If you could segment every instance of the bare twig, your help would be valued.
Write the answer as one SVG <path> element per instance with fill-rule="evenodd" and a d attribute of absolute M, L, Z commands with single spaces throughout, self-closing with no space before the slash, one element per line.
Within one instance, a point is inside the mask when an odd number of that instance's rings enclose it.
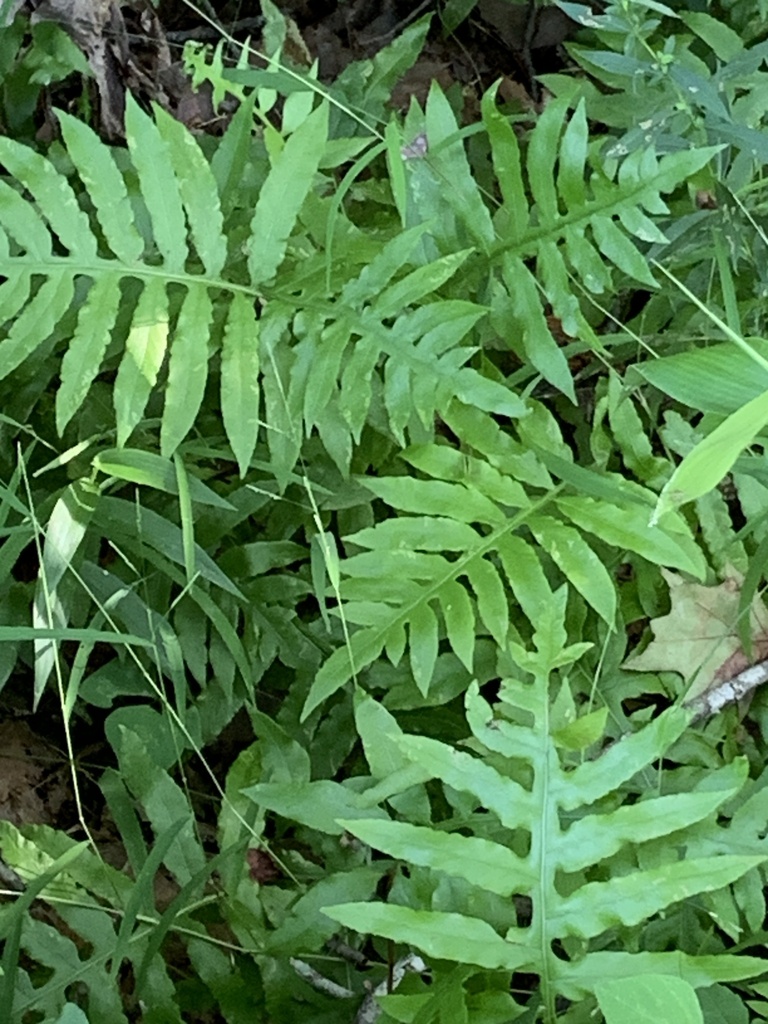
<path fill-rule="evenodd" d="M 395 963 L 392 970 L 391 986 L 388 979 L 381 983 L 367 995 L 355 1018 L 354 1024 L 375 1024 L 381 1013 L 381 1009 L 377 1002 L 377 998 L 388 994 L 398 986 L 407 972 L 422 973 L 428 969 L 421 956 L 411 953 L 402 958 Z"/>
<path fill-rule="evenodd" d="M 336 983 L 322 975 L 304 961 L 291 957 L 289 961 L 295 971 L 300 977 L 314 988 L 334 998 L 341 999 L 355 998 L 356 993 Z"/>
<path fill-rule="evenodd" d="M 714 686 L 687 703 L 686 707 L 693 711 L 693 721 L 716 714 L 729 704 L 733 703 L 746 696 L 759 686 L 768 680 L 768 661 L 765 661 L 746 669 L 737 675 Z"/>

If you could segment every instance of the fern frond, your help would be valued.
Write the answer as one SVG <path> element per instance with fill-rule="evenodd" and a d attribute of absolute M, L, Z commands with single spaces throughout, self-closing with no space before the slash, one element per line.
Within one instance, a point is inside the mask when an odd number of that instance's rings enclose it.
<path fill-rule="evenodd" d="M 238 256 L 230 257 L 216 177 L 192 135 L 172 117 L 156 109 L 154 121 L 128 97 L 125 132 L 139 192 L 130 196 L 127 182 L 109 150 L 88 127 L 65 113 L 59 115 L 63 139 L 84 191 L 80 199 L 69 180 L 43 156 L 8 138 L 0 139 L 0 160 L 10 178 L 0 183 L 0 224 L 5 242 L 1 265 L 7 280 L 0 291 L 0 318 L 11 326 L 0 348 L 0 379 L 7 377 L 50 336 L 71 309 L 77 309 L 77 323 L 61 364 L 61 384 L 56 397 L 56 423 L 61 433 L 81 406 L 101 367 L 111 336 L 124 344 L 114 389 L 118 444 L 124 445 L 139 421 L 168 361 L 161 439 L 162 454 L 170 456 L 193 424 L 202 403 L 210 356 L 216 346 L 211 334 L 214 298 L 225 310 L 222 350 L 222 412 L 226 431 L 241 472 L 245 472 L 256 442 L 259 391 L 259 342 L 255 306 L 262 287 L 284 259 L 290 233 L 312 183 L 327 141 L 327 106 L 321 104 L 289 137 L 264 183 L 245 246 L 249 282 L 243 285 Z"/>
<path fill-rule="evenodd" d="M 344 538 L 348 547 L 365 549 L 340 561 L 341 591 L 345 621 L 354 625 L 349 644 L 333 653 L 317 674 L 304 709 L 305 716 L 384 652 L 397 665 L 407 649 L 414 679 L 424 695 L 428 692 L 441 640 L 445 640 L 469 673 L 473 671 L 474 635 L 488 634 L 503 649 L 510 632 L 510 608 L 516 603 L 531 622 L 535 622 L 551 600 L 542 552 L 610 627 L 614 622 L 617 588 L 601 557 L 583 536 L 591 532 L 601 544 L 637 554 L 657 564 L 679 566 L 700 577 L 704 559 L 680 517 L 650 531 L 647 525 L 655 496 L 641 487 L 633 502 L 618 497 L 621 504 L 587 496 L 565 496 L 541 466 L 535 477 L 529 452 L 509 437 L 497 445 L 489 428 L 482 437 L 481 424 L 493 421 L 477 409 L 464 409 L 454 401 L 445 420 L 456 434 L 494 455 L 487 459 L 455 451 L 443 444 L 408 448 L 402 457 L 431 480 L 410 477 L 362 478 L 358 481 L 396 513 L 379 523 Z M 543 495 L 530 494 L 523 482 L 532 479 L 546 490 Z M 547 444 L 545 429 L 540 429 L 540 440 Z"/>
<path fill-rule="evenodd" d="M 492 324 L 506 342 L 551 383 L 574 400 L 573 385 L 565 357 L 551 333 L 542 310 L 545 302 L 562 323 L 565 332 L 599 349 L 600 342 L 581 310 L 571 283 L 574 276 L 587 290 L 597 294 L 614 288 L 616 271 L 653 288 L 657 286 L 642 250 L 643 243 L 666 241 L 662 231 L 649 215 L 666 216 L 669 211 L 662 197 L 709 161 L 718 147 L 669 154 L 659 159 L 649 150 L 632 153 L 620 163 L 601 163 L 597 149 L 589 145 L 584 104 L 580 103 L 569 119 L 567 100 L 552 100 L 538 119 L 524 150 L 509 120 L 496 108 L 495 89 L 483 96 L 482 113 L 502 202 L 491 219 L 473 178 L 454 117 L 438 85 L 434 82 L 423 114 L 430 146 L 429 159 L 409 162 L 406 172 L 406 219 L 409 224 L 427 223 L 441 216 L 431 233 L 440 252 L 456 251 L 468 236 L 476 245 L 499 311 Z M 445 217 L 445 203 L 451 208 L 452 216 Z"/>
<path fill-rule="evenodd" d="M 520 677 L 503 680 L 498 715 L 481 697 L 476 683 L 467 692 L 466 711 L 473 738 L 473 754 L 427 736 L 388 735 L 406 760 L 451 789 L 465 794 L 499 823 L 486 825 L 489 839 L 394 820 L 346 819 L 339 823 L 377 851 L 455 880 L 456 910 L 448 902 L 440 911 L 420 907 L 418 878 L 399 887 L 388 905 L 344 904 L 325 908 L 325 913 L 347 927 L 415 945 L 431 956 L 497 969 L 534 971 L 540 976 L 546 1021 L 554 1021 L 556 993 L 578 999 L 592 992 L 595 978 L 588 941 L 601 936 L 598 961 L 610 978 L 634 969 L 634 955 L 607 951 L 613 930 L 635 927 L 676 901 L 726 887 L 766 860 L 763 842 L 750 843 L 743 854 L 727 855 L 712 847 L 704 856 L 691 856 L 701 822 L 713 837 L 723 829 L 715 820 L 716 811 L 743 786 L 748 768 L 745 760 L 723 768 L 704 791 L 647 797 L 616 808 L 609 798 L 636 774 L 661 757 L 688 726 L 689 713 L 672 707 L 639 731 L 615 744 L 595 759 L 572 768 L 563 761 L 551 731 L 551 672 L 578 659 L 585 644 L 566 645 L 565 619 L 566 587 L 552 593 L 537 620 L 533 651 L 511 643 L 511 653 L 521 670 Z M 682 958 L 678 953 L 654 953 L 636 969 L 683 975 L 693 984 L 709 984 L 716 977 L 747 977 L 763 968 L 759 960 L 750 957 Z M 473 894 L 463 901 L 460 893 L 484 892 L 503 898 L 526 897 L 532 901 L 532 923 L 510 927 L 502 934 L 466 907 L 484 906 Z M 638 866 L 626 850 L 665 836 L 668 855 L 663 865 Z M 581 940 L 570 960 L 554 955 L 554 944 L 569 937 Z M 605 875 L 601 865 L 621 853 L 622 869 Z M 705 982 L 701 979 L 711 969 L 716 973 Z M 689 833 L 693 846 L 684 852 Z"/>

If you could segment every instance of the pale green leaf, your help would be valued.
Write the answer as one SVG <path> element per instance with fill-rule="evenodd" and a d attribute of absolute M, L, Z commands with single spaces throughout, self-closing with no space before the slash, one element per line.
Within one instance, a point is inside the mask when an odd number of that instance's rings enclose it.
<path fill-rule="evenodd" d="M 588 938 L 594 937 L 611 928 L 623 926 L 634 926 L 673 903 L 697 894 L 718 889 L 730 884 L 748 871 L 764 862 L 765 857 L 733 855 L 685 860 L 621 876 L 615 876 L 605 882 L 594 882 L 586 884 L 564 900 L 559 907 L 550 910 L 552 924 L 565 934 Z"/>
<path fill-rule="evenodd" d="M 653 277 L 645 259 L 634 245 L 618 227 L 609 216 L 600 215 L 593 218 L 591 223 L 596 243 L 604 257 L 613 263 L 626 274 L 653 289 L 657 289 L 657 283 Z"/>
<path fill-rule="evenodd" d="M 227 242 L 223 229 L 223 219 L 217 186 L 213 173 L 196 140 L 188 129 L 155 103 L 153 107 L 157 127 L 168 148 L 172 168 L 177 180 L 182 201 L 196 249 L 208 276 L 215 278 L 220 275 L 227 258 Z"/>
<path fill-rule="evenodd" d="M 251 235 L 248 245 L 248 266 L 251 282 L 255 286 L 271 279 L 285 256 L 289 237 L 316 175 L 326 144 L 328 129 L 328 104 L 323 102 L 287 140 L 278 156 L 274 158 L 270 171 L 259 195 L 250 227 Z"/>
<path fill-rule="evenodd" d="M 531 193 L 536 204 L 540 222 L 548 226 L 554 223 L 558 215 L 558 199 L 555 184 L 555 165 L 558 154 L 558 144 L 568 106 L 567 100 L 559 99 L 549 103 L 542 112 L 530 137 L 527 156 L 527 174 Z"/>
<path fill-rule="evenodd" d="M 154 240 L 162 258 L 166 270 L 171 273 L 182 273 L 188 256 L 187 231 L 178 180 L 172 170 L 173 166 L 168 146 L 151 118 L 143 112 L 130 92 L 126 96 L 125 124 L 128 148 L 139 178 L 141 194 L 150 216 Z"/>
<path fill-rule="evenodd" d="M 436 260 L 412 271 L 403 278 L 386 288 L 379 296 L 373 307 L 373 312 L 378 318 L 383 319 L 397 315 L 406 307 L 415 303 L 420 299 L 436 290 L 457 273 L 473 250 L 464 249 L 443 256 Z"/>
<path fill-rule="evenodd" d="M 749 445 L 768 422 L 768 390 L 732 414 L 690 452 L 677 467 L 661 492 L 651 523 L 655 524 L 664 513 L 704 494 L 717 485 L 730 470 L 743 449 Z"/>
<path fill-rule="evenodd" d="M 734 28 L 725 21 L 720 20 L 705 11 L 695 10 L 683 10 L 678 14 L 684 23 L 706 42 L 721 61 L 728 62 L 744 50 L 744 39 Z"/>
<path fill-rule="evenodd" d="M 483 247 L 490 248 L 495 238 L 495 233 L 488 209 L 483 201 L 481 192 L 472 175 L 464 148 L 464 142 L 458 135 L 458 125 L 450 104 L 437 81 L 433 78 L 427 100 L 425 114 L 426 133 L 432 150 L 431 163 L 445 185 L 443 193 L 444 199 L 464 223 L 469 234 Z"/>
<path fill-rule="evenodd" d="M 711 792 L 675 794 L 647 799 L 631 805 L 627 804 L 608 813 L 589 815 L 574 823 L 564 835 L 557 858 L 564 871 L 575 872 L 614 854 L 626 843 L 633 842 L 637 843 L 667 835 L 704 819 L 738 791 L 739 785 Z"/>
<path fill-rule="evenodd" d="M 44 282 L 35 295 L 13 322 L 1 344 L 0 381 L 8 376 L 49 337 L 70 307 L 74 294 L 73 274 L 56 269 Z"/>
<path fill-rule="evenodd" d="M 341 835 L 345 829 L 338 821 L 355 818 L 387 818 L 386 812 L 367 801 L 364 795 L 330 780 L 321 780 L 307 783 L 260 783 L 244 789 L 243 793 L 254 802 L 283 816 L 330 835 Z"/>
<path fill-rule="evenodd" d="M 166 457 L 171 456 L 192 427 L 203 400 L 208 371 L 208 349 L 209 331 L 213 315 L 213 307 L 208 290 L 204 285 L 189 285 L 175 327 L 168 368 L 168 377 L 160 436 L 162 454 Z"/>
<path fill-rule="evenodd" d="M 464 571 L 476 596 L 478 613 L 481 620 L 498 645 L 503 647 L 506 641 L 508 626 L 508 602 L 500 576 L 493 564 L 485 559 L 477 557 L 466 563 Z"/>
<path fill-rule="evenodd" d="M 609 979 L 615 979 L 622 982 L 632 977 L 663 974 L 683 979 L 696 988 L 704 988 L 716 982 L 735 982 L 764 974 L 765 961 L 757 957 L 726 954 L 692 956 L 676 950 L 667 952 L 618 952 L 596 951 L 581 959 L 559 968 L 559 989 L 569 998 L 577 1000 L 594 992 L 597 986 Z"/>
<path fill-rule="evenodd" d="M 468 670 L 472 672 L 475 644 L 475 617 L 471 601 L 464 587 L 453 580 L 448 580 L 440 588 L 438 595 L 449 641 L 454 652 Z"/>
<path fill-rule="evenodd" d="M 119 730 L 120 742 L 117 751 L 122 776 L 135 797 L 142 804 L 157 839 L 163 834 L 170 823 L 175 822 L 181 823 L 163 858 L 164 863 L 182 886 L 205 867 L 205 855 L 196 834 L 194 815 L 184 792 L 165 770 L 161 769 L 152 761 L 140 736 L 130 728 L 121 725 Z"/>
<path fill-rule="evenodd" d="M 630 977 L 620 980 L 606 980 L 596 986 L 595 993 L 607 1024 L 703 1024 L 704 1019 L 694 988 L 685 979 L 662 975 L 644 975 L 637 977 Z"/>
<path fill-rule="evenodd" d="M 538 950 L 505 942 L 485 921 L 457 914 L 412 909 L 408 907 L 375 903 L 350 903 L 323 908 L 323 912 L 344 926 L 355 930 L 364 935 L 369 933 L 417 947 L 433 958 L 473 964 L 492 969 L 514 970 L 537 961 Z"/>
<path fill-rule="evenodd" d="M 615 584 L 603 563 L 586 542 L 580 532 L 549 517 L 541 516 L 530 516 L 528 524 L 537 541 L 548 554 L 573 586 L 611 627 L 614 623 L 616 608 L 616 595 Z"/>
<path fill-rule="evenodd" d="M 0 222 L 7 232 L 26 253 L 34 260 L 45 260 L 51 256 L 51 236 L 42 219 L 33 206 L 23 198 L 19 192 L 4 181 L 0 180 Z"/>
<path fill-rule="evenodd" d="M 75 257 L 89 264 L 95 260 L 97 253 L 97 244 L 86 215 L 79 205 L 75 192 L 65 177 L 58 172 L 50 161 L 32 149 L 6 136 L 0 138 L 0 160 L 6 173 L 14 176 L 36 201 L 41 212 L 60 241 Z M 21 244 L 26 245 L 22 238 Z"/>
<path fill-rule="evenodd" d="M 462 878 L 474 885 L 481 881 L 483 889 L 505 897 L 527 891 L 537 880 L 527 861 L 519 857 L 506 847 L 485 839 L 443 832 L 402 822 L 382 820 L 376 821 L 358 819 L 339 822 L 345 829 L 374 849 L 410 864 L 415 864 Z"/>
<path fill-rule="evenodd" d="M 584 202 L 586 197 L 585 180 L 585 170 L 588 147 L 588 129 L 585 104 L 582 98 L 567 124 L 561 140 L 558 167 L 557 184 L 559 193 L 569 210 L 579 208 Z"/>
<path fill-rule="evenodd" d="M 178 495 L 178 483 L 173 464 L 170 459 L 147 450 L 122 448 L 102 450 L 93 458 L 93 466 L 107 475 L 160 490 L 170 494 Z M 189 483 L 190 497 L 196 502 L 225 510 L 234 511 L 234 506 L 197 478 L 190 476 Z"/>
<path fill-rule="evenodd" d="M 633 551 L 656 564 L 683 569 L 700 579 L 704 578 L 705 568 L 703 556 L 682 534 L 676 535 L 659 526 L 649 526 L 649 510 L 639 505 L 629 505 L 621 507 L 587 497 L 574 496 L 555 499 L 558 507 L 574 524 L 616 547 Z"/>
<path fill-rule="evenodd" d="M 164 280 L 160 277 L 151 277 L 147 281 L 139 299 L 125 345 L 125 351 L 118 370 L 114 387 L 113 398 L 116 416 L 118 445 L 124 445 L 131 433 L 141 420 L 150 394 L 155 386 L 165 355 L 169 329 L 168 316 L 168 304 Z"/>
<path fill-rule="evenodd" d="M 109 150 L 101 141 L 96 133 L 81 120 L 58 109 L 56 114 L 68 152 L 95 208 L 102 231 L 111 250 L 123 263 L 132 264 L 140 260 L 144 250 L 144 242 L 136 228 L 125 182 Z"/>
<path fill-rule="evenodd" d="M 259 425 L 259 373 L 260 365 L 259 342 L 259 327 L 252 300 L 239 292 L 233 296 L 225 326 L 221 360 L 221 394 L 222 414 L 227 435 L 238 465 L 241 476 L 246 475 L 256 443 Z"/>
<path fill-rule="evenodd" d="M 61 383 L 56 395 L 56 426 L 60 435 L 82 404 L 100 368 L 118 313 L 121 298 L 119 274 L 109 274 L 98 275 L 80 308 L 76 327 L 62 360 L 60 374 Z"/>
<path fill-rule="evenodd" d="M 438 637 L 436 616 L 425 599 L 414 606 L 409 615 L 409 648 L 411 665 L 415 681 L 421 692 L 426 696 L 433 673 L 438 651 Z"/>

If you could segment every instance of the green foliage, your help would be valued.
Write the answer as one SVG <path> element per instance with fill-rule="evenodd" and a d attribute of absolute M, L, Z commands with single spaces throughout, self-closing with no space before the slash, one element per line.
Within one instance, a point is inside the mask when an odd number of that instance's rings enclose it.
<path fill-rule="evenodd" d="M 13 1024 L 180 1020 L 209 1011 L 227 1022 L 348 1020 L 375 1002 L 387 1021 L 498 1023 L 514 1020 L 747 1020 L 735 1006 L 763 1007 L 762 960 L 745 954 L 764 941 L 766 700 L 758 694 L 744 729 L 733 710 L 697 726 L 684 700 L 763 654 L 760 586 L 766 549 L 764 233 L 762 215 L 764 49 L 747 10 L 688 11 L 646 1 L 610 3 L 602 13 L 561 5 L 590 28 L 570 49 L 584 73 L 545 78 L 554 96 L 539 115 L 511 115 L 488 89 L 478 125 L 462 125 L 460 97 L 433 84 L 423 109 L 414 102 L 402 125 L 385 108 L 392 86 L 417 56 L 429 25 L 418 21 L 375 57 L 351 66 L 329 90 L 283 58 L 291 23 L 269 4 L 264 67 L 224 67 L 224 50 L 187 52 L 197 80 L 241 101 L 222 139 L 197 138 L 167 114 L 128 100 L 125 149 L 109 148 L 77 117 L 59 112 L 62 139 L 44 151 L 19 130 L 0 139 L 0 438 L 0 683 L 45 708 L 58 701 L 75 781 L 78 726 L 102 722 L 112 761 L 98 782 L 126 866 L 118 871 L 90 844 L 43 825 L 0 823 L 0 853 L 25 888 L 0 908 L 0 1018 Z M 696 605 L 716 608 L 715 632 L 678 629 L 675 585 Z M 449 3 L 443 17 L 454 28 L 475 5 Z M 665 644 L 642 645 L 663 619 Z M 87 817 L 79 788 L 74 797 L 81 828 Z"/>

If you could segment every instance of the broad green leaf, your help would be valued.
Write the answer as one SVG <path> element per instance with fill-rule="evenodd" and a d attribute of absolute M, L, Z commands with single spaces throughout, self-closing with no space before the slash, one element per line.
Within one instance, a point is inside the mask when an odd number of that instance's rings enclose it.
<path fill-rule="evenodd" d="M 593 803 L 607 795 L 663 754 L 687 728 L 690 717 L 689 713 L 674 705 L 638 731 L 623 738 L 609 747 L 596 760 L 584 762 L 566 777 L 561 778 L 555 787 L 563 791 L 556 796 L 562 808 L 567 810 Z"/>
<path fill-rule="evenodd" d="M 732 414 L 690 452 L 677 467 L 661 492 L 650 525 L 655 525 L 667 510 L 674 509 L 706 493 L 718 484 L 733 466 L 741 451 L 751 443 L 768 422 L 768 390 L 763 393 Z"/>
<path fill-rule="evenodd" d="M 609 216 L 595 216 L 592 220 L 592 230 L 598 247 L 603 255 L 627 275 L 655 290 L 658 287 L 645 259 L 634 245 Z"/>
<path fill-rule="evenodd" d="M 715 890 L 730 884 L 751 869 L 764 862 L 765 857 L 727 855 L 681 861 L 664 865 L 658 868 L 637 871 L 625 876 L 615 876 L 605 882 L 590 882 L 562 901 L 560 908 L 551 908 L 552 924 L 566 934 L 587 938 L 594 937 L 611 928 L 636 925 L 672 903 L 700 893 Z"/>
<path fill-rule="evenodd" d="M 338 821 L 354 818 L 386 818 L 386 812 L 366 800 L 365 793 L 361 794 L 330 780 L 321 780 L 316 782 L 298 783 L 260 783 L 243 790 L 244 794 L 254 802 L 288 818 L 330 835 L 341 835 L 345 829 Z"/>
<path fill-rule="evenodd" d="M 179 883 L 183 885 L 205 866 L 205 856 L 196 834 L 194 814 L 185 794 L 168 773 L 153 762 L 140 736 L 130 728 L 121 725 L 119 732 L 120 742 L 117 752 L 122 776 L 135 797 L 142 804 L 157 839 L 161 837 L 172 822 L 178 822 L 178 830 L 163 857 L 163 862 Z M 152 905 L 152 893 L 146 893 L 147 899 Z"/>
<path fill-rule="evenodd" d="M 474 795 L 482 806 L 496 814 L 505 828 L 515 828 L 523 826 L 528 822 L 533 808 L 532 795 L 514 780 L 500 775 L 496 770 L 479 759 L 430 738 L 405 735 L 396 739 L 398 746 L 408 758 L 425 769 L 434 778 L 439 778 L 454 789 Z"/>
<path fill-rule="evenodd" d="M 638 504 L 621 507 L 591 498 L 574 496 L 557 498 L 556 505 L 574 524 L 616 547 L 633 551 L 656 564 L 683 569 L 700 579 L 704 579 L 705 569 L 703 555 L 683 535 L 677 536 L 657 525 L 649 526 L 649 511 Z"/>
<path fill-rule="evenodd" d="M 178 494 L 178 483 L 172 461 L 146 450 L 127 449 L 108 449 L 99 452 L 93 459 L 93 467 L 104 473 L 128 481 L 157 489 L 172 494 Z M 202 504 L 232 511 L 235 507 L 195 477 L 191 477 L 189 481 L 190 494 L 193 500 Z"/>
<path fill-rule="evenodd" d="M 535 623 L 540 621 L 552 599 L 552 591 L 541 566 L 538 556 L 533 546 L 517 535 L 508 534 L 498 540 L 498 552 L 508 582 L 519 604 L 530 621 Z"/>
<path fill-rule="evenodd" d="M 565 356 L 550 332 L 541 304 L 541 296 L 538 285 L 530 271 L 522 260 L 507 254 L 503 259 L 502 273 L 511 303 L 510 307 L 514 317 L 514 323 L 494 321 L 497 327 L 511 343 L 521 346 L 524 354 L 543 377 L 575 402 L 575 397 L 572 376 Z"/>
<path fill-rule="evenodd" d="M 475 617 L 471 601 L 464 587 L 453 580 L 447 580 L 440 589 L 438 595 L 449 642 L 454 652 L 470 673 L 472 671 L 475 645 Z"/>
<path fill-rule="evenodd" d="M 244 476 L 247 472 L 256 443 L 259 425 L 259 374 L 260 364 L 259 341 L 259 326 L 252 301 L 239 291 L 233 295 L 225 328 L 221 359 L 221 395 L 222 415 L 227 436 L 238 464 L 240 475 Z"/>
<path fill-rule="evenodd" d="M 54 1024 L 89 1024 L 88 1020 L 80 1007 L 73 1003 L 67 1002 L 61 1012 Z"/>
<path fill-rule="evenodd" d="M 438 642 L 437 619 L 428 602 L 425 600 L 416 605 L 411 611 L 409 619 L 409 646 L 411 665 L 415 681 L 421 692 L 426 696 L 433 673 L 438 651 Z"/>
<path fill-rule="evenodd" d="M 378 318 L 383 319 L 397 315 L 406 307 L 415 303 L 420 299 L 436 290 L 456 274 L 471 253 L 472 249 L 464 249 L 447 255 L 414 270 L 404 277 L 386 288 L 379 296 L 373 307 L 373 312 Z"/>
<path fill-rule="evenodd" d="M 223 220 L 216 182 L 210 166 L 192 133 L 179 121 L 155 104 L 153 110 L 157 127 L 168 149 L 171 166 L 178 182 L 180 195 L 197 252 L 209 277 L 217 278 L 220 274 L 227 258 L 227 241 L 223 231 Z"/>
<path fill-rule="evenodd" d="M 433 78 L 427 100 L 425 114 L 426 133 L 432 150 L 431 164 L 444 184 L 443 198 L 464 223 L 469 234 L 484 248 L 489 249 L 496 237 L 489 212 L 482 198 L 481 192 L 472 175 L 465 151 L 463 139 L 457 137 L 458 127 L 455 116 L 447 99 L 436 80 Z"/>
<path fill-rule="evenodd" d="M 480 522 L 496 526 L 502 525 L 506 518 L 496 505 L 488 499 L 476 488 L 436 481 L 421 481 L 406 477 L 393 477 L 377 479 L 367 477 L 359 479 L 363 485 L 391 506 L 405 512 L 446 516 L 469 523 Z"/>
<path fill-rule="evenodd" d="M 563 870 L 575 872 L 614 854 L 627 842 L 638 843 L 669 834 L 704 819 L 738 791 L 739 785 L 712 792 L 676 794 L 646 799 L 632 805 L 625 805 L 605 814 L 589 815 L 574 823 L 563 836 L 558 858 Z"/>
<path fill-rule="evenodd" d="M 208 371 L 208 337 L 213 315 L 213 306 L 207 288 L 201 285 L 188 287 L 177 321 L 169 358 L 168 375 L 160 437 L 162 454 L 166 457 L 171 456 L 192 427 L 203 400 Z M 233 295 L 233 302 L 239 298 L 240 292 Z"/>
<path fill-rule="evenodd" d="M 485 921 L 456 914 L 412 909 L 408 907 L 375 903 L 350 903 L 322 908 L 323 912 L 342 925 L 364 934 L 373 934 L 420 948 L 430 957 L 477 965 L 491 969 L 515 970 L 536 961 L 538 953 L 533 948 L 506 943 Z"/>
<path fill-rule="evenodd" d="M 171 273 L 182 273 L 188 256 L 187 231 L 178 180 L 172 170 L 173 166 L 169 149 L 153 120 L 141 110 L 130 92 L 126 97 L 125 125 L 128 148 L 139 178 L 142 196 L 150 216 L 154 239 L 167 271 Z"/>
<path fill-rule="evenodd" d="M 707 43 L 721 61 L 728 62 L 744 50 L 744 41 L 741 35 L 730 25 L 725 21 L 720 20 L 705 11 L 693 10 L 682 10 L 678 15 L 688 27 Z"/>
<path fill-rule="evenodd" d="M 182 531 L 172 522 L 151 509 L 124 499 L 104 496 L 100 498 L 96 512 L 100 527 L 131 541 L 146 549 L 146 557 L 150 557 L 153 550 L 181 567 L 185 565 Z M 196 566 L 201 576 L 236 597 L 243 598 L 241 592 L 219 567 L 207 552 L 197 545 L 195 549 Z M 216 605 L 212 602 L 207 614 L 211 618 L 216 612 Z"/>
<path fill-rule="evenodd" d="M 741 348 L 730 342 L 726 342 L 635 364 L 631 373 L 638 373 L 655 387 L 697 410 L 729 415 L 762 394 L 768 385 L 768 374 L 756 372 L 755 361 Z M 748 340 L 759 355 L 768 357 L 768 342 L 758 337 Z"/>
<path fill-rule="evenodd" d="M 115 382 L 113 397 L 116 416 L 118 445 L 122 447 L 142 418 L 149 397 L 155 385 L 164 359 L 169 332 L 168 303 L 164 280 L 159 276 L 148 279 L 138 301 Z"/>
<path fill-rule="evenodd" d="M 58 109 L 56 115 L 67 150 L 95 208 L 102 231 L 111 250 L 123 263 L 130 264 L 141 259 L 144 249 L 144 242 L 136 228 L 125 182 L 108 148 L 104 146 L 96 133 L 84 122 Z"/>
<path fill-rule="evenodd" d="M 481 838 L 443 832 L 396 821 L 358 820 L 339 822 L 344 828 L 373 848 L 410 864 L 416 864 L 463 878 L 474 886 L 481 882 L 484 889 L 502 896 L 528 891 L 537 879 L 527 862 L 502 845 Z"/>
<path fill-rule="evenodd" d="M 21 313 L 16 317 L 2 343 L 2 363 L 0 367 L 0 380 L 7 377 L 49 337 L 70 306 L 74 295 L 73 275 L 64 271 L 53 271 Z"/>
<path fill-rule="evenodd" d="M 80 207 L 73 189 L 65 177 L 56 170 L 53 164 L 42 155 L 6 136 L 0 138 L 0 159 L 6 174 L 13 175 L 34 198 L 54 233 L 74 257 L 88 265 L 95 261 L 97 254 L 96 239 L 92 232 L 86 215 Z"/>
<path fill-rule="evenodd" d="M 511 242 L 516 243 L 522 238 L 529 223 L 529 203 L 522 174 L 519 142 L 509 121 L 498 109 L 496 102 L 497 85 L 484 94 L 482 101 L 482 114 L 489 138 L 494 169 L 503 198 L 502 213 L 504 217 L 504 226 Z"/>
<path fill-rule="evenodd" d="M 62 360 L 60 373 L 61 383 L 56 395 L 56 426 L 60 435 L 83 403 L 94 380 L 100 369 L 118 313 L 121 296 L 119 275 L 107 273 L 99 276 L 94 282 L 79 310 L 76 328 Z"/>
<path fill-rule="evenodd" d="M 589 134 L 584 100 L 582 98 L 567 124 L 561 140 L 558 165 L 557 185 L 559 193 L 568 209 L 576 209 L 584 203 L 586 197 L 585 174 Z"/>
<path fill-rule="evenodd" d="M 509 624 L 508 602 L 499 573 L 490 561 L 479 556 L 466 563 L 464 571 L 476 596 L 478 613 L 481 620 L 499 646 L 503 647 L 505 643 Z"/>
<path fill-rule="evenodd" d="M 540 221 L 546 226 L 553 225 L 558 215 L 558 202 L 556 186 L 555 167 L 558 155 L 558 144 L 568 106 L 568 102 L 561 99 L 549 103 L 540 115 L 530 137 L 527 156 L 527 173 L 530 190 L 536 205 Z"/>
<path fill-rule="evenodd" d="M 604 733 L 609 708 L 605 707 L 580 716 L 567 725 L 553 732 L 552 738 L 556 745 L 567 750 L 576 751 L 583 750 L 596 742 Z"/>
<path fill-rule="evenodd" d="M 20 194 L 5 181 L 0 181 L 0 222 L 8 233 L 33 260 L 44 260 L 51 255 L 51 235 L 39 214 Z"/>
<path fill-rule="evenodd" d="M 602 562 L 586 542 L 580 532 L 551 518 L 543 516 L 530 516 L 527 522 L 537 541 L 548 554 L 573 586 L 611 627 L 614 623 L 616 608 L 616 595 L 615 584 Z"/>
<path fill-rule="evenodd" d="M 695 988 L 705 988 L 715 982 L 736 982 L 763 974 L 765 969 L 764 961 L 757 957 L 726 954 L 694 956 L 676 950 L 667 952 L 620 952 L 594 951 L 576 963 L 558 965 L 559 989 L 569 998 L 577 1000 L 594 992 L 599 985 L 609 980 L 623 981 L 633 977 L 664 975 L 683 979 Z"/>
<path fill-rule="evenodd" d="M 704 1018 L 693 987 L 685 979 L 662 975 L 644 975 L 620 980 L 607 980 L 596 986 L 595 993 L 607 1024 L 704 1024 Z"/>
<path fill-rule="evenodd" d="M 272 166 L 259 195 L 250 227 L 251 235 L 248 245 L 248 267 L 252 285 L 256 286 L 272 279 L 284 257 L 289 237 L 294 227 L 300 210 L 314 181 L 326 144 L 328 129 L 328 104 L 323 102 L 288 139 L 279 155 L 273 161 Z"/>

